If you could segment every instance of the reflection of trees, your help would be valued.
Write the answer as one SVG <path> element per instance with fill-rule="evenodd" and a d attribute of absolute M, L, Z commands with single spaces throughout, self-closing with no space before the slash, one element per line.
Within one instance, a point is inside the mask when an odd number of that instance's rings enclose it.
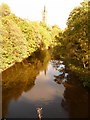
<path fill-rule="evenodd" d="M 35 82 L 35 80 L 37 76 L 41 70 L 46 70 L 48 62 L 49 62 L 50 58 L 50 56 L 48 52 L 41 52 L 43 53 L 38 53 L 38 56 L 35 55 L 35 54 L 31 57 L 26 60 L 25 60 L 21 63 L 17 63 L 12 67 L 8 69 L 2 73 L 2 77 L 3 81 L 2 82 L 3 86 L 1 87 L 3 87 L 2 102 L 2 107 L 3 117 L 7 112 L 8 106 L 11 100 L 14 99 L 18 99 L 20 95 L 21 95 L 23 91 L 25 92 L 29 90 L 34 86 Z"/>
<path fill-rule="evenodd" d="M 70 82 L 70 80 L 67 82 L 62 83 L 62 82 L 59 77 L 56 77 L 54 81 L 58 84 L 63 84 L 65 88 L 64 95 L 64 100 L 63 98 L 61 104 L 63 108 L 67 111 L 68 111 L 70 118 L 87 118 L 88 116 L 88 93 L 86 89 L 84 89 L 80 83 L 77 78 L 72 78 Z"/>
<path fill-rule="evenodd" d="M 88 96 L 86 91 L 81 87 L 77 86 L 78 87 L 72 88 L 66 87 L 65 91 L 64 92 L 64 99 L 62 99 L 61 106 L 62 104 L 63 108 L 67 110 L 68 112 L 69 110 L 69 116 L 72 118 L 87 118 L 88 116 Z"/>
<path fill-rule="evenodd" d="M 65 109 L 69 111 L 69 116 L 72 118 L 83 118 L 88 117 L 88 93 L 86 89 L 84 88 L 83 87 L 80 82 L 79 78 L 74 75 L 74 73 L 69 73 L 70 79 L 67 81 L 75 87 L 70 88 L 72 87 L 67 87 L 66 85 L 66 88 L 64 92 L 64 98 L 61 103 L 61 104 L 63 107 Z"/>
<path fill-rule="evenodd" d="M 70 118 L 87 118 L 88 116 L 88 93 L 86 89 L 82 86 L 78 77 L 76 76 L 75 75 L 73 72 L 69 72 L 69 77 L 68 77 L 66 82 L 62 82 L 63 78 L 64 80 L 64 75 L 62 74 L 57 76 L 53 76 L 55 77 L 54 81 L 58 84 L 62 84 L 65 88 L 64 94 L 64 98 L 62 100 L 61 104 L 63 108 L 67 111 L 68 111 Z M 56 67 L 54 63 L 54 65 L 56 69 L 57 68 L 57 64 Z"/>

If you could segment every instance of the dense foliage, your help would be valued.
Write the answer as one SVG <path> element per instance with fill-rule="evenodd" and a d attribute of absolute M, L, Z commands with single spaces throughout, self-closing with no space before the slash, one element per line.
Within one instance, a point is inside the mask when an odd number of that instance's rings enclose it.
<path fill-rule="evenodd" d="M 80 7 L 77 7 L 72 10 L 67 21 L 67 27 L 63 32 L 62 37 L 59 37 L 58 41 L 62 44 L 55 47 L 56 48 L 54 52 L 57 52 L 58 57 L 64 59 L 65 59 L 66 63 L 67 63 L 69 68 L 75 72 L 81 77 L 84 82 L 82 83 L 87 86 L 89 86 L 90 85 L 89 68 L 90 70 L 89 65 L 89 55 L 90 51 L 89 47 L 90 43 L 88 37 L 88 2 L 84 2 L 86 1 L 82 2 Z"/>
<path fill-rule="evenodd" d="M 85 2 L 82 2 L 80 7 L 77 7 L 72 10 L 67 21 L 67 28 L 63 31 L 56 25 L 52 26 L 52 28 L 49 27 L 45 24 L 47 23 L 39 22 L 41 23 L 36 22 L 32 22 L 28 20 L 22 19 L 11 13 L 10 7 L 6 4 L 2 4 L 0 7 L 0 17 L 1 31 L 0 29 L 1 34 L 0 37 L 2 38 L 0 41 L 1 45 L 0 49 L 1 53 L 2 67 L 1 69 L 3 70 L 16 62 L 21 61 L 22 61 L 22 59 L 26 58 L 39 49 L 42 50 L 47 49 L 51 46 L 55 46 L 53 57 L 55 57 L 58 59 L 62 58 L 63 59 L 65 60 L 68 66 L 68 68 L 78 74 L 82 79 L 85 86 L 89 86 L 90 84 L 89 71 L 90 70 L 89 65 L 89 55 L 90 51 L 89 46 L 90 44 L 88 38 L 89 34 L 88 36 L 88 6 L 89 2 L 83 1 Z"/>
<path fill-rule="evenodd" d="M 52 38 L 53 42 L 52 40 L 54 46 L 58 45 L 62 45 L 61 44 L 59 41 L 62 37 L 62 31 L 57 25 L 53 25 L 52 28 Z"/>
<path fill-rule="evenodd" d="M 79 61 L 81 61 L 79 62 L 83 65 L 81 66 L 86 69 L 87 67 L 88 69 L 88 53 L 89 55 L 88 44 L 89 44 L 87 34 L 88 36 L 88 24 L 87 26 L 88 22 L 88 4 L 87 2 L 83 2 L 82 4 L 81 2 L 82 7 L 77 7 L 71 12 L 67 23 L 68 27 L 64 34 L 65 37 L 63 38 L 65 38 L 64 41 L 66 48 L 70 54 L 68 54 L 72 57 L 73 57 Z"/>
<path fill-rule="evenodd" d="M 10 15 L 11 11 L 9 6 L 8 5 L 3 3 L 0 7 L 0 16 L 6 16 Z"/>
<path fill-rule="evenodd" d="M 52 39 L 51 32 L 50 33 L 49 28 L 45 23 L 31 22 L 28 20 L 22 19 L 11 13 L 10 10 L 9 6 L 6 4 L 2 4 L 0 7 L 0 13 L 1 17 L 0 21 L 1 27 L 1 36 L 2 38 L 0 42 L 1 43 L 1 47 L 0 49 L 2 50 L 1 54 L 2 53 L 1 57 L 2 63 L 2 68 L 0 69 L 4 69 L 8 67 L 16 62 L 18 62 L 25 58 L 26 58 L 32 54 L 30 53 L 32 53 L 39 49 L 48 49 L 49 47 L 52 43 Z"/>

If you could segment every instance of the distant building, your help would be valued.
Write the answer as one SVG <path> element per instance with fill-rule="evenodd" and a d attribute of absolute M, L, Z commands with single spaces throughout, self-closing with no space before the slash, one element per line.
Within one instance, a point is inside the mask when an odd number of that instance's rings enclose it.
<path fill-rule="evenodd" d="M 46 19 L 47 15 L 46 6 L 44 6 L 44 11 L 42 13 L 42 22 L 45 22 L 46 24 L 47 17 Z"/>

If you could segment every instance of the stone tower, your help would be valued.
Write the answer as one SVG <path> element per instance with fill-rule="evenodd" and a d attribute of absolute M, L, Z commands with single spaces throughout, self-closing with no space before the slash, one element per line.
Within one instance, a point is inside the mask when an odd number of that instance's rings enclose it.
<path fill-rule="evenodd" d="M 46 24 L 46 17 L 47 15 L 46 6 L 44 6 L 44 11 L 42 13 L 42 22 L 45 22 Z"/>

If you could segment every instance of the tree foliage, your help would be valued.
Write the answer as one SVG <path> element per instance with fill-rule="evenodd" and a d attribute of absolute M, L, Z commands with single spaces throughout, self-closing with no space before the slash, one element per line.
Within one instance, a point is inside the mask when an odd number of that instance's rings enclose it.
<path fill-rule="evenodd" d="M 0 16 L 6 16 L 10 15 L 11 11 L 9 6 L 7 4 L 3 3 L 0 7 Z"/>
<path fill-rule="evenodd" d="M 62 31 L 57 25 L 53 25 L 52 28 L 52 38 L 54 46 L 58 45 L 56 44 L 61 44 L 60 41 L 62 38 Z"/>
<path fill-rule="evenodd" d="M 61 51 L 59 55 L 60 57 L 62 52 L 62 58 L 66 58 L 64 59 L 68 62 L 68 66 L 74 71 L 77 71 L 78 75 L 80 73 L 82 78 L 83 75 L 84 85 L 90 85 L 90 78 L 88 77 L 88 73 L 90 68 L 89 67 L 89 57 L 90 51 L 89 47 L 90 43 L 88 37 L 88 2 L 84 1 L 85 2 L 82 2 L 80 7 L 75 7 L 71 12 L 67 21 L 67 28 L 63 31 L 62 38 L 62 40 L 60 36 L 59 38 L 59 42 L 60 42 L 62 46 L 57 47 L 58 50 Z"/>
<path fill-rule="evenodd" d="M 16 24 L 11 20 L 6 18 L 2 18 L 2 33 L 1 31 L 2 38 L 1 45 L 2 43 L 1 47 L 2 45 L 2 70 L 4 67 L 8 67 L 7 66 L 12 64 L 16 61 L 21 61 L 23 57 L 24 58 L 27 57 L 27 42 L 22 33 L 20 29 L 17 25 L 18 24 Z"/>
<path fill-rule="evenodd" d="M 3 4 L 0 6 L 0 10 L 1 16 L 2 16 L 0 20 L 1 26 L 1 36 L 2 38 L 0 42 L 1 42 L 1 44 L 2 48 L 0 48 L 2 51 L 2 57 L 1 55 L 2 63 L 2 69 L 4 69 L 8 67 L 10 65 L 16 62 L 20 61 L 25 58 L 26 58 L 32 54 L 34 52 L 39 49 L 48 49 L 51 44 L 52 41 L 50 31 L 49 33 L 49 28 L 45 23 L 31 22 L 28 20 L 22 19 L 18 17 L 10 12 L 11 11 L 8 5 L 7 4 Z"/>
<path fill-rule="evenodd" d="M 88 60 L 89 50 L 88 46 L 89 44 L 87 36 L 88 34 L 88 2 L 83 2 L 81 3 L 82 7 L 78 7 L 74 8 L 74 10 L 70 13 L 67 23 L 68 27 L 64 34 L 65 38 L 64 42 L 66 47 L 67 45 L 66 49 L 68 49 L 68 51 L 70 54 L 70 56 L 74 57 L 76 59 L 82 64 L 82 67 L 86 69 L 87 67 L 88 69 L 88 63 L 89 65 Z"/>

